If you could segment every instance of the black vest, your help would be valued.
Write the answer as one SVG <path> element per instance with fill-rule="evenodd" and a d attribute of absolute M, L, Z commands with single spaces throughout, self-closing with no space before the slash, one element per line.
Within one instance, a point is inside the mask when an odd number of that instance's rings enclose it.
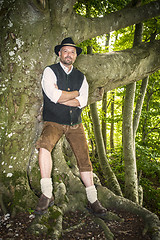
<path fill-rule="evenodd" d="M 82 110 L 80 108 L 76 107 L 72 107 L 57 103 L 56 104 L 49 99 L 43 91 L 44 106 L 43 107 L 43 120 L 46 121 L 56 122 L 57 123 L 67 125 L 73 125 L 78 124 L 82 122 L 81 115 Z M 72 69 L 71 73 L 67 75 L 61 66 L 59 62 L 58 64 L 54 64 L 50 66 L 48 66 L 52 69 L 55 74 L 57 78 L 57 83 L 58 89 L 66 91 L 75 91 L 75 90 L 79 91 L 82 85 L 84 79 L 84 75 L 78 70 L 74 68 Z"/>

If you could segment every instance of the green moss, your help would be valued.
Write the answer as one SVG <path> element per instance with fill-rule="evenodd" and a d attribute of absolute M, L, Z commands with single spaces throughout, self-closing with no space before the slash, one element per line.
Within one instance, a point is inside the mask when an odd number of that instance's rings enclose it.
<path fill-rule="evenodd" d="M 7 99 L 7 103 L 8 111 L 12 117 L 14 114 L 14 109 L 13 100 L 13 96 L 11 92 L 9 92 Z"/>
<path fill-rule="evenodd" d="M 8 141 L 5 145 L 4 147 L 4 151 L 7 152 L 9 152 L 11 148 L 11 142 Z"/>
<path fill-rule="evenodd" d="M 26 172 L 22 171 L 14 171 L 12 177 L 6 177 L 6 175 L 4 173 L 1 177 L 1 181 L 5 186 L 7 190 L 6 192 L 8 192 L 7 194 L 4 192 L 2 193 L 3 197 L 4 203 L 7 208 L 11 213 L 19 211 L 28 211 L 26 210 L 33 206 L 34 206 L 34 202 L 36 201 L 36 198 L 32 191 L 30 189 L 28 185 L 28 181 L 27 179 Z"/>
<path fill-rule="evenodd" d="M 22 94 L 20 100 L 20 104 L 18 110 L 16 114 L 16 118 L 23 114 L 23 113 L 25 109 L 26 103 L 28 99 L 28 96 L 26 94 Z"/>

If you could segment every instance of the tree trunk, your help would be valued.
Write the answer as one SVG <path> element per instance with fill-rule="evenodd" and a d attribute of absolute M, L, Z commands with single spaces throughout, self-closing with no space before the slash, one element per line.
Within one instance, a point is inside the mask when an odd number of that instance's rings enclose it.
<path fill-rule="evenodd" d="M 146 91 L 148 84 L 149 77 L 147 77 L 143 79 L 142 82 L 140 92 L 140 94 L 137 100 L 137 102 L 134 115 L 133 126 L 133 133 L 135 139 L 136 136 L 136 131 L 137 131 L 140 119 L 142 107 L 143 105 L 144 99 L 146 92 Z"/>
<path fill-rule="evenodd" d="M 137 168 L 136 163 L 136 156 L 135 141 L 136 131 L 138 127 L 141 111 L 143 105 L 143 101 L 145 93 L 145 90 L 142 96 L 142 92 L 137 103 L 136 107 L 135 116 L 133 120 L 134 102 L 135 97 L 136 83 L 133 83 L 127 86 L 126 87 L 126 95 L 124 112 L 125 118 L 123 118 L 123 123 L 124 141 L 124 146 L 125 146 L 124 150 L 125 172 L 126 177 L 125 180 L 125 189 L 126 197 L 137 203 L 139 202 L 138 189 L 139 189 L 138 184 Z M 136 25 L 135 30 L 134 41 L 133 45 L 136 46 L 141 43 L 142 39 L 143 25 L 144 24 L 140 23 Z M 133 132 L 127 135 L 128 130 L 127 127 L 131 130 L 128 131 L 133 131 Z M 127 143 L 128 141 L 130 147 L 128 147 L 129 152 L 125 150 L 127 149 Z M 129 114 L 128 119 L 124 119 L 127 118 L 127 113 Z M 139 199 L 143 199 L 142 195 Z M 133 145 L 132 148 L 130 144 L 134 144 Z M 131 173 L 131 169 L 133 170 L 133 173 Z M 129 154 L 128 157 L 127 159 L 127 154 Z M 131 168 L 129 169 L 129 164 Z M 128 139 L 125 138 L 128 137 Z"/>
<path fill-rule="evenodd" d="M 102 100 L 102 133 L 104 144 L 106 151 L 107 153 L 107 118 L 106 120 L 107 114 L 107 92 L 104 92 Z M 106 33 L 106 38 L 105 47 L 108 47 L 109 49 L 110 34 L 111 33 L 107 34 Z"/>
<path fill-rule="evenodd" d="M 82 113 L 82 117 L 83 123 L 87 132 L 86 134 L 88 135 L 89 145 L 91 145 L 91 158 L 95 158 L 95 157 L 97 154 L 96 146 L 94 136 L 93 129 L 93 125 L 90 114 L 90 109 L 88 106 L 87 110 L 85 109 L 86 110 Z"/>
<path fill-rule="evenodd" d="M 111 122 L 110 137 L 110 151 L 113 152 L 114 148 L 114 105 L 115 95 L 115 91 L 112 91 L 111 94 L 112 95 L 111 98 Z"/>
<path fill-rule="evenodd" d="M 101 168 L 105 178 L 106 178 L 108 188 L 110 189 L 116 194 L 120 196 L 122 196 L 122 193 L 118 182 L 116 177 L 111 168 L 108 162 L 106 155 L 104 144 L 101 130 L 100 125 L 97 109 L 96 103 L 90 105 L 92 118 L 94 127 L 94 133 L 97 146 L 98 154 Z"/>
<path fill-rule="evenodd" d="M 106 121 L 107 121 L 106 117 L 107 113 L 107 92 L 105 92 L 103 96 L 102 103 L 102 133 L 105 149 L 107 153 L 107 130 L 106 123 L 107 125 Z"/>
<path fill-rule="evenodd" d="M 123 150 L 125 166 L 125 196 L 129 199 L 137 203 L 138 203 L 138 190 L 137 173 L 137 169 L 136 162 L 134 145 L 133 132 L 133 116 L 134 100 L 136 84 L 134 83 L 135 84 L 128 85 L 126 88 L 126 93 L 124 102 L 123 121 Z"/>
<path fill-rule="evenodd" d="M 147 123 L 148 119 L 148 114 L 146 114 L 145 118 L 144 119 L 142 131 L 142 140 L 145 146 L 146 139 L 147 141 L 148 130 L 147 125 L 148 127 L 148 121 Z M 154 92 L 154 86 L 156 82 L 153 82 L 152 87 L 151 89 L 147 91 L 146 98 L 146 113 L 147 113 L 150 111 L 150 103 L 152 96 Z"/>

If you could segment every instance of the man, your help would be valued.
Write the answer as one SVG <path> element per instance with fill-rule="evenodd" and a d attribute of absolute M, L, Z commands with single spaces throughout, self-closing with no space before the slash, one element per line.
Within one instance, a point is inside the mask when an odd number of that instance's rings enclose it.
<path fill-rule="evenodd" d="M 88 84 L 83 73 L 82 73 L 73 67 L 73 63 L 75 62 L 76 58 L 82 51 L 82 49 L 76 46 L 71 38 L 65 38 L 61 43 L 55 47 L 55 53 L 60 59 L 60 63 L 46 67 L 43 73 L 42 82 L 43 95 L 44 99 L 43 114 L 44 125 L 42 133 L 37 143 L 37 147 L 39 150 L 39 163 L 41 175 L 41 181 L 40 181 L 42 193 L 35 211 L 38 214 L 43 214 L 49 206 L 54 205 L 54 199 L 52 193 L 52 181 L 51 177 L 52 165 L 51 152 L 55 145 L 64 133 L 69 142 L 77 160 L 77 164 L 79 169 L 81 178 L 86 188 L 87 199 L 88 199 L 90 209 L 95 215 L 100 216 L 106 214 L 106 210 L 97 199 L 97 192 L 93 182 L 92 165 L 89 158 L 89 153 L 81 118 L 81 112 L 83 107 L 87 105 L 88 95 Z"/>

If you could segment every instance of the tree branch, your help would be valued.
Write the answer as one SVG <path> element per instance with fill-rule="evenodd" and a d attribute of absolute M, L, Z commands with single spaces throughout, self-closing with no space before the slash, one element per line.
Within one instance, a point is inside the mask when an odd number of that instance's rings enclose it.
<path fill-rule="evenodd" d="M 74 36 L 75 41 L 81 42 L 82 41 L 104 34 L 108 33 L 112 31 L 121 29 L 134 24 L 139 23 L 152 18 L 160 15 L 160 1 L 156 1 L 142 6 L 129 8 L 125 8 L 119 11 L 108 14 L 105 16 L 101 18 L 88 18 L 88 19 L 78 15 L 72 19 L 72 26 L 71 30 L 76 29 Z M 74 27 L 73 29 L 73 25 L 74 23 Z"/>
<path fill-rule="evenodd" d="M 103 54 L 85 55 L 79 56 L 76 62 L 75 66 L 86 75 L 90 88 L 90 94 L 89 103 L 92 103 L 100 99 L 102 94 L 101 95 L 100 89 L 104 88 L 105 91 L 111 90 L 121 86 L 123 86 L 136 81 L 140 80 L 149 75 L 157 71 L 160 67 L 160 40 L 149 43 L 143 43 L 136 47 L 122 51 Z"/>

